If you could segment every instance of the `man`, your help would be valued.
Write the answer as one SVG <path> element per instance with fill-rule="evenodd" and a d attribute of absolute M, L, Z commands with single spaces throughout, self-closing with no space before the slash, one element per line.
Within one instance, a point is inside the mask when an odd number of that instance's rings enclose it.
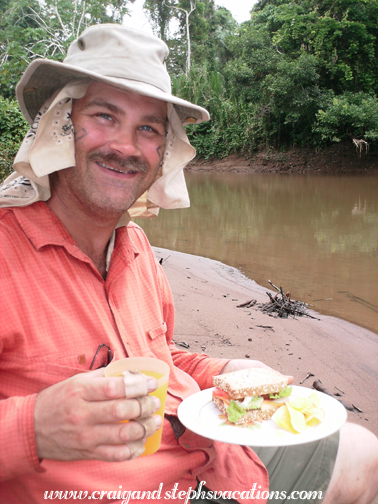
<path fill-rule="evenodd" d="M 152 36 L 117 25 L 100 25 L 88 28 L 70 48 L 64 64 L 39 59 L 31 64 L 16 88 L 21 110 L 32 125 L 15 160 L 15 172 L 6 180 L 1 190 L 0 231 L 1 304 L 3 308 L 1 335 L 0 383 L 2 426 L 0 434 L 0 502 L 37 504 L 56 491 L 88 492 L 88 498 L 110 502 L 127 502 L 122 492 L 135 491 L 134 500 L 179 501 L 202 480 L 212 491 L 260 491 L 238 502 L 267 502 L 268 476 L 264 465 L 251 449 L 210 441 L 185 430 L 176 417 L 178 403 L 201 388 L 210 387 L 213 375 L 249 366 L 265 366 L 255 361 L 210 359 L 207 355 L 190 354 L 173 347 L 173 303 L 167 282 L 141 229 L 130 222 L 130 216 L 156 214 L 158 207 L 175 208 L 189 205 L 182 170 L 194 154 L 181 125 L 209 119 L 206 110 L 171 95 L 164 63 L 168 53 L 164 43 Z M 294 454 L 284 449 L 258 451 L 270 473 L 270 488 L 282 491 L 328 490 L 324 503 L 370 502 L 377 492 L 378 441 L 370 432 L 348 423 L 337 435 L 299 448 Z M 143 355 L 162 359 L 170 365 L 170 381 L 161 449 L 153 455 L 141 458 L 147 430 L 141 418 L 141 407 L 127 378 L 105 378 L 103 368 L 110 360 Z M 147 417 L 149 433 L 160 426 L 159 417 L 153 414 L 160 405 L 151 398 Z M 156 383 L 153 379 L 144 384 L 148 390 L 154 390 Z"/>

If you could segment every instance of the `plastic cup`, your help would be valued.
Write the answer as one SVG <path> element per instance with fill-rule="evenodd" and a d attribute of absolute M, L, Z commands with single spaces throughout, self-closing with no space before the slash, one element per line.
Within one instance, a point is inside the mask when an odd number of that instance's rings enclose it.
<path fill-rule="evenodd" d="M 169 375 L 169 367 L 165 362 L 158 359 L 143 357 L 132 357 L 118 360 L 111 363 L 105 369 L 105 377 L 115 376 L 117 377 L 122 376 L 123 371 L 133 371 L 137 370 L 146 375 L 151 376 L 157 379 L 158 385 L 157 389 L 149 394 L 158 397 L 161 404 L 160 409 L 155 413 L 160 415 L 164 420 L 164 414 Z M 151 436 L 147 438 L 145 445 L 145 450 L 142 456 L 153 454 L 159 449 L 161 443 L 162 427 Z"/>

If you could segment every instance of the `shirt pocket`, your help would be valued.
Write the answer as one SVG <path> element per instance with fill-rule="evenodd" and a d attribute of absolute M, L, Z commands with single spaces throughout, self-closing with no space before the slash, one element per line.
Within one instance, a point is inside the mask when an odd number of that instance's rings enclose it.
<path fill-rule="evenodd" d="M 79 373 L 90 371 L 91 365 L 93 364 L 92 370 L 104 367 L 114 358 L 114 351 L 110 346 L 111 358 L 109 358 L 109 350 L 107 346 L 102 346 L 89 344 L 79 349 L 74 353 L 68 352 L 50 356 L 44 359 L 44 366 L 46 373 L 53 376 L 60 375 L 62 380 Z"/>
<path fill-rule="evenodd" d="M 151 342 L 152 341 L 152 346 L 159 346 L 163 344 L 167 344 L 165 336 L 167 331 L 167 325 L 164 321 L 160 326 L 154 329 L 148 331 L 148 335 Z"/>
<path fill-rule="evenodd" d="M 147 337 L 144 345 L 141 349 L 142 354 L 149 357 L 158 358 L 168 363 L 172 363 L 172 360 L 168 345 L 166 338 L 167 326 L 165 321 L 158 326 L 152 329 L 147 331 Z"/>
<path fill-rule="evenodd" d="M 55 384 L 79 374 L 88 372 L 91 364 L 98 348 L 97 344 L 90 344 L 80 346 L 76 352 L 55 353 L 36 357 L 17 359 L 13 361 L 13 365 L 11 369 L 7 370 L 20 385 L 22 389 L 26 390 L 30 393 L 38 392 L 42 389 Z M 106 347 L 100 350 L 101 352 L 96 359 L 93 369 L 97 369 L 106 363 Z"/>

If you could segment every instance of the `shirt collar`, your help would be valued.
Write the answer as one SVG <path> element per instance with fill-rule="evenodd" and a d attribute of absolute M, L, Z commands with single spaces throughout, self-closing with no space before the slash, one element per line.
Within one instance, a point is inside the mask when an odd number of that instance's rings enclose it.
<path fill-rule="evenodd" d="M 55 245 L 65 247 L 68 252 L 76 257 L 83 259 L 88 258 L 78 247 L 75 241 L 60 220 L 51 209 L 47 206 L 45 202 L 37 202 L 25 207 L 15 207 L 11 209 L 15 216 L 21 228 L 37 251 L 48 245 Z M 110 241 L 107 256 L 107 269 L 109 268 L 111 258 L 115 249 L 122 249 L 121 254 L 128 264 L 139 254 L 137 245 L 131 240 L 126 225 L 118 228 L 113 234 Z"/>
<path fill-rule="evenodd" d="M 63 224 L 50 208 L 43 202 L 38 202 L 24 207 L 19 207 L 11 208 L 21 228 L 37 251 L 47 245 L 58 245 L 62 246 L 71 245 L 77 245 Z"/>

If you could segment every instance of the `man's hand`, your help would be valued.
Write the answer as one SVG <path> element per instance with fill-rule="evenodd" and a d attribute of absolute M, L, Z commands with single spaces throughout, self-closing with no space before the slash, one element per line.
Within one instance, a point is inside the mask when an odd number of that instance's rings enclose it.
<path fill-rule="evenodd" d="M 95 459 L 106 461 L 122 461 L 137 457 L 143 453 L 146 434 L 150 436 L 161 424 L 161 417 L 157 415 L 150 416 L 160 408 L 160 401 L 155 397 L 147 395 L 141 400 L 133 398 L 133 385 L 127 386 L 128 377 L 104 377 L 104 369 L 79 374 L 43 390 L 37 395 L 34 412 L 34 424 L 38 455 L 41 459 L 68 460 Z M 146 389 L 150 392 L 157 388 L 157 380 L 148 377 Z M 145 418 L 141 423 L 135 420 L 142 414 Z M 126 420 L 131 420 L 126 423 L 120 423 Z"/>
<path fill-rule="evenodd" d="M 223 368 L 220 374 L 236 371 L 247 368 L 260 367 L 271 369 L 271 368 L 260 361 L 255 360 L 243 359 L 233 359 L 228 362 Z M 294 378 L 291 376 L 289 376 L 289 384 L 293 382 Z"/>

